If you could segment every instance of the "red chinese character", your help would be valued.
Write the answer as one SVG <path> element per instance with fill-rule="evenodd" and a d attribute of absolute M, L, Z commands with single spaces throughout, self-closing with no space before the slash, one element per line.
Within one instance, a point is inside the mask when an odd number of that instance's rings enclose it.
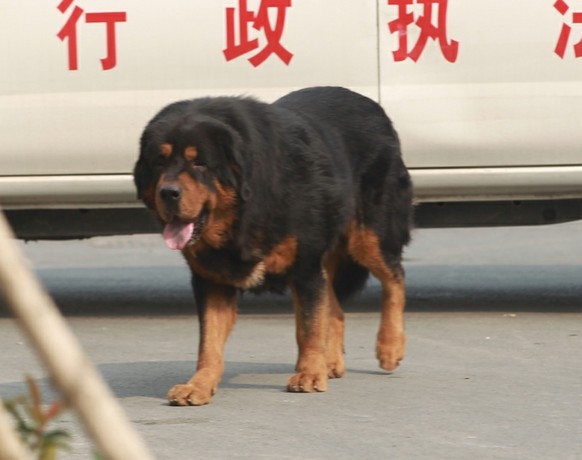
<path fill-rule="evenodd" d="M 559 57 L 563 59 L 568 45 L 572 27 L 568 24 L 565 21 L 562 26 L 558 40 L 554 51 Z M 566 14 L 570 8 L 568 4 L 563 0 L 557 0 L 553 6 L 562 16 L 566 16 Z M 579 42 L 573 45 L 574 53 L 576 58 L 582 57 L 582 38 Z M 577 24 L 582 24 L 582 12 L 573 12 L 571 16 L 572 23 Z"/>
<path fill-rule="evenodd" d="M 399 49 L 393 52 L 394 61 L 403 61 L 408 58 L 412 59 L 415 63 L 418 61 L 429 39 L 438 40 L 441 51 L 446 60 L 450 62 L 455 62 L 458 55 L 458 49 L 459 43 L 453 39 L 449 41 L 446 28 L 447 24 L 447 0 L 388 0 L 388 5 L 393 5 L 398 7 L 398 18 L 388 23 L 390 33 L 397 33 L 399 40 Z M 409 51 L 408 36 L 408 28 L 414 24 L 421 30 L 418 39 L 414 47 Z M 423 12 L 415 19 L 415 15 L 408 9 L 415 3 L 423 5 Z M 437 9 L 437 23 L 433 25 L 433 10 Z"/>
<path fill-rule="evenodd" d="M 85 23 L 105 23 L 106 27 L 106 40 L 107 53 L 106 57 L 101 59 L 102 70 L 110 70 L 116 66 L 116 23 L 121 22 L 126 22 L 126 12 L 100 12 L 98 13 L 85 13 Z M 69 70 L 78 70 L 77 25 L 78 22 L 84 14 L 84 10 L 74 4 L 71 14 L 63 27 L 57 35 L 61 41 L 68 40 L 68 60 Z M 74 0 L 62 0 L 57 7 L 63 14 L 67 11 L 72 4 Z"/>
<path fill-rule="evenodd" d="M 57 35 L 61 41 L 68 39 L 68 54 L 69 70 L 78 70 L 78 63 L 77 56 L 78 56 L 77 47 L 76 24 L 84 12 L 79 6 L 74 6 L 72 13 L 63 27 Z M 73 0 L 63 0 L 57 7 L 63 14 L 70 7 Z"/>
<path fill-rule="evenodd" d="M 289 64 L 293 56 L 281 43 L 282 36 L 285 23 L 286 9 L 291 6 L 291 0 L 261 0 L 256 15 L 247 6 L 247 0 L 238 0 L 238 16 L 234 7 L 226 8 L 226 21 L 227 43 L 223 53 L 227 61 L 237 58 L 259 48 L 259 38 L 249 39 L 249 26 L 251 25 L 255 30 L 263 32 L 266 43 L 258 53 L 248 59 L 255 68 L 260 65 L 272 54 L 277 55 L 285 64 Z M 276 8 L 276 20 L 274 26 L 271 22 L 269 8 Z M 238 24 L 238 38 L 236 34 Z"/>

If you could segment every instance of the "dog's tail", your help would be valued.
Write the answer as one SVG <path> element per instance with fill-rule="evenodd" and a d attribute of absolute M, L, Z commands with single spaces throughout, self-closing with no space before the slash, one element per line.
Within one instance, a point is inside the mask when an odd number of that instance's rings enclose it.
<path fill-rule="evenodd" d="M 361 291 L 365 287 L 369 274 L 368 270 L 355 262 L 349 255 L 341 258 L 337 266 L 335 276 L 333 281 L 333 285 L 336 296 L 340 302 L 348 299 Z"/>

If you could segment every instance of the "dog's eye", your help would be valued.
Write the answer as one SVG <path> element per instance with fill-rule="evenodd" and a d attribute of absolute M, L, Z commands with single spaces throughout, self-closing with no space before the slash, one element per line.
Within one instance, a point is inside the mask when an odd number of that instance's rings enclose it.
<path fill-rule="evenodd" d="M 207 168 L 206 164 L 199 159 L 197 158 L 194 159 L 190 161 L 190 164 L 193 169 L 201 171 L 205 171 Z"/>

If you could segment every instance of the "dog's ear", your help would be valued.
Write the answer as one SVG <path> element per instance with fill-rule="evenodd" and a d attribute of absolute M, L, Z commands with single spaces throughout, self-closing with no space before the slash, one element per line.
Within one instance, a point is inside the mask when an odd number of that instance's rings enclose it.
<path fill-rule="evenodd" d="M 231 129 L 227 129 L 226 133 L 228 140 L 224 145 L 224 153 L 229 163 L 230 169 L 237 181 L 236 186 L 243 201 L 249 200 L 251 196 L 250 182 L 249 178 L 250 166 L 248 163 L 250 160 L 248 156 L 244 154 L 244 146 L 243 141 L 238 133 Z"/>
<path fill-rule="evenodd" d="M 244 155 L 244 144 L 239 134 L 233 129 L 227 125 L 215 121 L 206 123 L 201 123 L 196 127 L 203 130 L 210 144 L 220 152 L 218 158 L 222 157 L 227 162 L 227 167 L 224 167 L 224 163 L 216 165 L 215 172 L 217 178 L 221 183 L 235 187 L 238 191 L 241 198 L 245 201 L 249 199 L 251 195 L 248 178 L 249 174 L 248 156 Z"/>
<path fill-rule="evenodd" d="M 155 195 L 155 187 L 153 174 L 149 166 L 142 156 L 141 156 L 136 163 L 134 167 L 133 174 L 134 181 L 137 191 L 137 198 L 143 201 L 148 207 L 152 208 L 155 200 L 154 193 Z"/>
<path fill-rule="evenodd" d="M 137 191 L 137 198 L 142 200 L 149 208 L 154 207 L 155 195 L 155 174 L 147 160 L 148 149 L 151 143 L 149 133 L 145 130 L 140 140 L 140 155 L 134 167 L 133 174 L 134 181 Z"/>

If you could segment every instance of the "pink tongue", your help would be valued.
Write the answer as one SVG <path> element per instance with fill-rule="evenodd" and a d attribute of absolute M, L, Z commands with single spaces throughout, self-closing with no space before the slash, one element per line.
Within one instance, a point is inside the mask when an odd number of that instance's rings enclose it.
<path fill-rule="evenodd" d="M 189 223 L 187 224 L 176 221 L 165 225 L 163 233 L 163 237 L 167 246 L 171 249 L 178 250 L 182 250 L 187 244 L 191 238 L 194 230 L 194 223 Z"/>

